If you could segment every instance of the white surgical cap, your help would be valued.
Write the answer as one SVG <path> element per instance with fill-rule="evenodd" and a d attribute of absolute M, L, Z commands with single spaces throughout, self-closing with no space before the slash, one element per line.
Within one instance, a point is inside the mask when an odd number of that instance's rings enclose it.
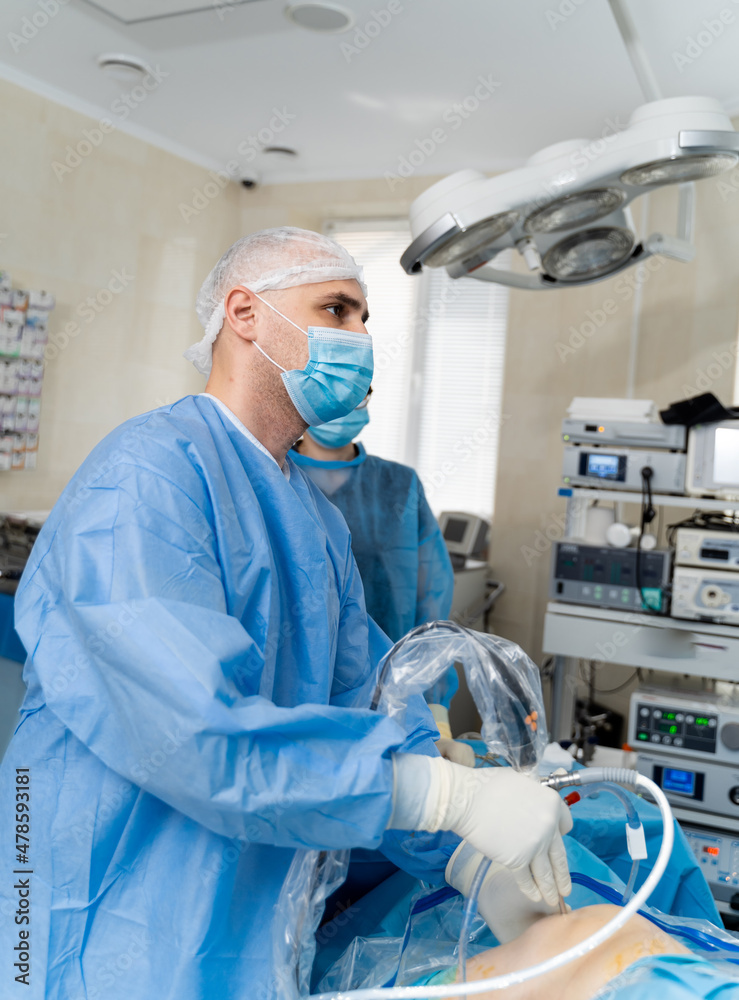
<path fill-rule="evenodd" d="M 201 340 L 183 354 L 202 374 L 209 375 L 212 364 L 212 345 L 221 329 L 225 316 L 225 296 L 229 289 L 242 284 L 257 293 L 267 290 L 282 289 L 304 284 L 336 280 L 355 279 L 367 295 L 362 270 L 345 248 L 329 238 L 314 232 L 293 227 L 281 227 L 260 231 L 240 239 L 227 250 L 205 280 L 196 299 L 196 313 L 206 332 Z"/>

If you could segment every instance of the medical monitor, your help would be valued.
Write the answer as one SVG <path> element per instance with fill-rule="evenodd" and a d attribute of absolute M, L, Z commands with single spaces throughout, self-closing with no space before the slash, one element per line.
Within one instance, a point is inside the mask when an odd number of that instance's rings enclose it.
<path fill-rule="evenodd" d="M 445 543 L 450 554 L 463 557 L 469 557 L 479 553 L 487 546 L 489 525 L 487 521 L 473 514 L 461 512 L 442 512 L 439 518 L 439 523 Z"/>
<path fill-rule="evenodd" d="M 728 420 L 715 423 L 697 425 L 691 429 L 689 435 L 686 492 L 691 495 L 702 496 L 711 496 L 723 499 L 739 499 L 739 420 Z"/>

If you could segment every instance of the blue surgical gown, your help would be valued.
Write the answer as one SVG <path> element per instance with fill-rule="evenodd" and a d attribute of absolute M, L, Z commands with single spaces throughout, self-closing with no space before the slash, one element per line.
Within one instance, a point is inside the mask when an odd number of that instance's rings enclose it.
<path fill-rule="evenodd" d="M 16 597 L 16 626 L 28 653 L 24 676 L 28 688 L 20 723 L 0 768 L 0 799 L 5 810 L 0 827 L 0 913 L 11 916 L 19 905 L 12 870 L 31 868 L 31 988 L 10 982 L 6 964 L 4 994 L 42 1000 L 249 1000 L 269 996 L 273 908 L 295 852 L 307 848 L 383 848 L 389 858 L 413 873 L 439 881 L 458 838 L 383 834 L 391 810 L 393 749 L 434 753 L 435 728 L 421 697 L 416 699 L 405 728 L 368 709 L 388 640 L 367 616 L 345 521 L 288 459 L 288 476 L 211 398 L 200 394 L 130 420 L 98 444 L 68 485 L 38 538 Z M 29 775 L 31 841 L 26 862 L 18 862 L 9 804 L 15 800 L 16 774 Z M 0 921 L 0 952 L 9 960 L 21 928 L 7 918 Z"/>
<path fill-rule="evenodd" d="M 430 621 L 447 619 L 451 610 L 454 582 L 453 569 L 441 531 L 426 499 L 422 485 L 414 470 L 404 465 L 368 455 L 361 443 L 355 443 L 359 454 L 351 461 L 320 461 L 291 450 L 290 456 L 342 512 L 351 532 L 353 550 L 363 583 L 368 613 L 394 642 L 418 625 Z M 453 666 L 427 695 L 427 700 L 448 706 L 458 686 L 457 674 Z"/>

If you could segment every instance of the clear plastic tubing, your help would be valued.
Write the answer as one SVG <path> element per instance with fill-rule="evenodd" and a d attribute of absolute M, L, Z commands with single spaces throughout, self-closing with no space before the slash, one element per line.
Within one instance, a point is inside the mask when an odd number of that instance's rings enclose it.
<path fill-rule="evenodd" d="M 458 955 L 462 982 L 466 982 L 467 943 L 469 939 L 471 925 L 477 910 L 477 900 L 481 886 L 492 863 L 491 859 L 484 858 L 479 864 L 470 887 L 470 893 L 465 903 L 462 923 L 459 940 Z"/>
<path fill-rule="evenodd" d="M 477 900 L 481 886 L 492 862 L 488 859 L 483 859 L 479 865 L 470 888 L 469 896 L 465 902 L 458 951 L 461 982 L 466 982 L 467 945 L 469 941 L 471 926 L 477 911 Z M 624 805 L 629 825 L 637 829 L 641 824 L 634 802 L 620 786 L 605 781 L 587 785 L 580 798 L 593 797 L 603 792 L 608 792 L 615 796 Z M 628 881 L 621 901 L 625 904 L 631 895 L 639 866 L 638 860 L 633 860 Z"/>
<path fill-rule="evenodd" d="M 669 804 L 662 790 L 651 780 L 633 770 L 614 768 L 590 768 L 560 777 L 553 777 L 544 783 L 557 790 L 606 781 L 639 788 L 649 793 L 659 807 L 662 819 L 662 843 L 654 867 L 641 887 L 615 917 L 594 934 L 557 956 L 523 970 L 471 983 L 397 987 L 376 987 L 316 995 L 312 995 L 312 1000 L 427 1000 L 476 995 L 490 991 L 503 989 L 535 978 L 567 964 L 592 951 L 607 940 L 629 920 L 648 899 L 660 880 L 671 855 L 674 839 L 673 819 Z"/>
<path fill-rule="evenodd" d="M 582 794 L 582 798 L 594 796 L 602 791 L 609 792 L 620 800 L 624 806 L 627 814 L 627 824 L 633 828 L 638 828 L 641 824 L 633 801 L 620 786 L 610 783 L 602 783 L 598 782 L 589 786 Z M 632 893 L 639 867 L 639 860 L 633 859 L 629 877 L 622 898 L 624 905 L 628 900 Z"/>

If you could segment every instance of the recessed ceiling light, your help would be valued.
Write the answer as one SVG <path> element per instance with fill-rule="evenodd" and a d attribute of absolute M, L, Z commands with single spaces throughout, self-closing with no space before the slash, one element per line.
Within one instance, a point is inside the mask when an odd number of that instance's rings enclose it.
<path fill-rule="evenodd" d="M 289 5 L 284 12 L 286 17 L 299 27 L 316 32 L 329 33 L 337 33 L 345 31 L 354 24 L 354 16 L 352 12 L 336 4 L 323 2 L 302 2 Z"/>
<path fill-rule="evenodd" d="M 98 65 L 108 77 L 120 83 L 133 84 L 140 82 L 148 73 L 149 69 L 145 62 L 137 57 L 118 53 L 109 53 L 98 56 Z"/>
<path fill-rule="evenodd" d="M 297 150 L 289 147 L 279 146 L 267 146 L 262 149 L 262 154 L 268 154 L 274 156 L 282 156 L 288 158 L 295 157 L 298 155 Z"/>

